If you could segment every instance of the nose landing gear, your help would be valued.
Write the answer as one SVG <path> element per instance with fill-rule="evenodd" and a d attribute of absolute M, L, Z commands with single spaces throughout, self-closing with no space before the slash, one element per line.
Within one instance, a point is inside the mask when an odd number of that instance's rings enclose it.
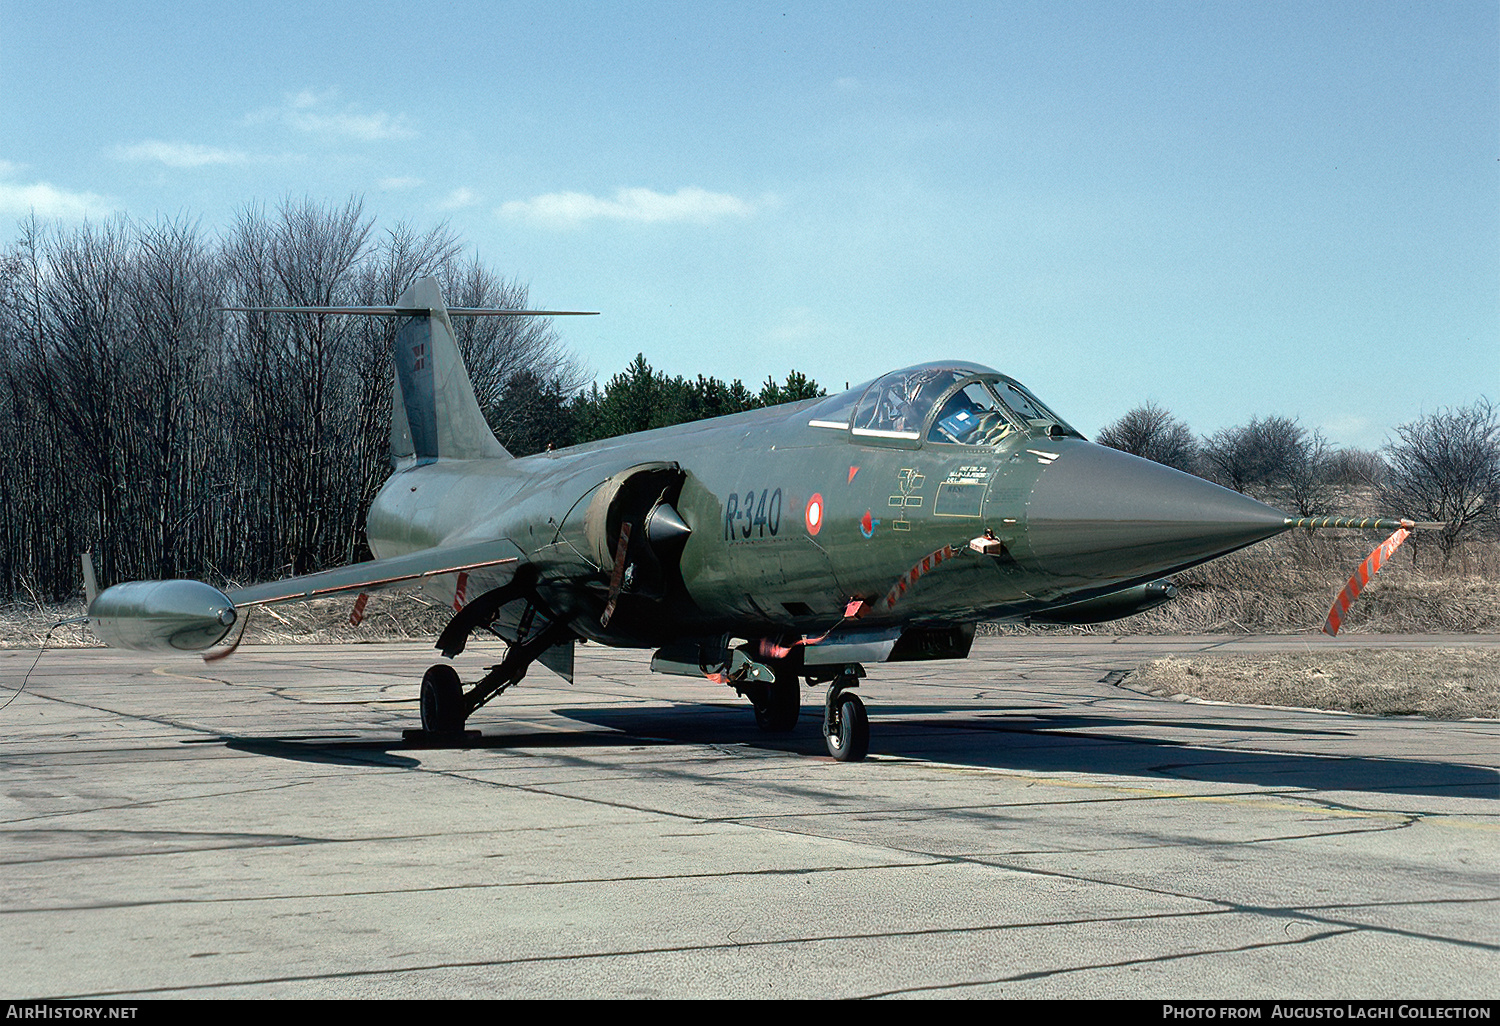
<path fill-rule="evenodd" d="M 825 702 L 823 733 L 828 753 L 838 761 L 861 761 L 867 756 L 869 745 L 869 725 L 867 712 L 861 699 L 849 690 L 858 686 L 858 676 L 847 670 L 834 678 L 830 684 Z"/>

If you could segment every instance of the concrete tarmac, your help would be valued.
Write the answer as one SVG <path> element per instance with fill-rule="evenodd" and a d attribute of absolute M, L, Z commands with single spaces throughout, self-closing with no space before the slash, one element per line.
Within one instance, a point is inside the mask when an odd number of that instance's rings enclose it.
<path fill-rule="evenodd" d="M 1393 640 L 1053 637 L 982 638 L 969 661 L 874 666 L 860 690 L 871 711 L 871 759 L 844 765 L 827 758 L 820 735 L 821 691 L 809 691 L 794 734 L 761 735 L 746 704 L 723 686 L 648 673 L 647 654 L 580 647 L 574 686 L 540 669 L 469 721 L 484 737 L 468 748 L 424 748 L 402 742 L 401 729 L 416 726 L 417 680 L 436 655 L 427 645 L 248 647 L 221 663 L 95 650 L 50 650 L 0 718 L 0 997 L 505 997 L 1497 998 L 1500 983 L 1500 721 L 1434 722 L 1170 701 L 1117 686 L 1123 671 L 1168 652 L 1388 644 Z M 0 684 L 18 686 L 36 653 L 0 651 Z M 475 643 L 458 664 L 468 678 L 502 651 Z M 1467 637 L 1395 639 L 1401 645 L 1500 643 Z"/>

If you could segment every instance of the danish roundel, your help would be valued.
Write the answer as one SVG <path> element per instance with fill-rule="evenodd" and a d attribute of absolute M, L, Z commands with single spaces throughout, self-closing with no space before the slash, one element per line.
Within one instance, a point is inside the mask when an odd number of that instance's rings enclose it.
<path fill-rule="evenodd" d="M 824 501 L 821 493 L 815 493 L 808 500 L 805 511 L 805 520 L 809 535 L 817 535 L 821 528 L 824 516 Z"/>

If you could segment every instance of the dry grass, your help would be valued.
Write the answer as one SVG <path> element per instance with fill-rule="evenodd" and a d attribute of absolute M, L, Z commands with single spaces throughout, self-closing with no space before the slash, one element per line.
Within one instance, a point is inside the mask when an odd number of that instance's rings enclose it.
<path fill-rule="evenodd" d="M 251 613 L 243 644 L 370 643 L 435 639 L 451 617 L 451 611 L 431 606 L 408 594 L 370 595 L 363 622 L 357 627 L 349 624 L 353 598 L 334 598 L 256 609 Z M 34 603 L 12 603 L 0 607 L 0 648 L 37 648 L 50 627 L 59 620 L 84 614 L 82 601 L 67 604 L 42 606 Z M 70 625 L 56 629 L 48 647 L 89 647 L 100 645 L 84 625 Z"/>
<path fill-rule="evenodd" d="M 453 610 L 424 603 L 412 594 L 370 594 L 361 625 L 353 626 L 348 622 L 355 600 L 351 597 L 323 599 L 256 609 L 251 617 L 244 644 L 376 643 L 395 641 L 434 640 L 452 617 Z"/>
<path fill-rule="evenodd" d="M 1159 695 L 1183 695 L 1228 703 L 1300 707 L 1378 715 L 1413 715 L 1446 720 L 1500 717 L 1500 650 L 1454 649 L 1414 650 L 1336 650 L 1243 656 L 1206 656 L 1155 660 L 1142 666 L 1125 679 L 1125 685 Z"/>
<path fill-rule="evenodd" d="M 79 600 L 71 603 L 42 605 L 34 602 L 16 602 L 0 605 L 0 649 L 34 649 L 40 647 L 50 628 L 60 620 L 84 615 L 84 603 Z M 48 643 L 49 647 L 99 647 L 99 643 L 84 624 L 57 627 Z"/>

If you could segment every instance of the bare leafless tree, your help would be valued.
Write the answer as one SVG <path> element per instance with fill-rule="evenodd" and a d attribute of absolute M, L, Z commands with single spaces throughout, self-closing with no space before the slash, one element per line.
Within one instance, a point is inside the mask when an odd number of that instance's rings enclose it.
<path fill-rule="evenodd" d="M 1377 486 L 1385 479 L 1387 467 L 1379 453 L 1350 447 L 1332 451 L 1327 462 L 1327 476 L 1333 484 L 1343 486 Z"/>
<path fill-rule="evenodd" d="M 130 434 L 136 414 L 129 400 L 129 280 L 132 257 L 128 222 L 117 219 L 100 224 L 86 223 L 74 229 L 48 231 L 36 239 L 24 258 L 33 264 L 28 276 L 35 284 L 37 321 L 16 364 L 21 382 L 36 404 L 33 438 L 43 443 L 47 459 L 72 469 L 68 478 L 48 482 L 43 486 L 45 521 L 39 529 L 52 534 L 52 547 L 66 554 L 93 545 L 103 570 L 128 572 L 132 567 L 124 535 L 128 521 L 125 508 L 133 482 L 129 470 Z M 47 578 L 60 582 L 66 572 L 60 564 L 68 557 L 47 556 L 44 565 Z"/>
<path fill-rule="evenodd" d="M 243 330 L 229 332 L 230 348 L 247 402 L 240 411 L 243 462 L 239 480 L 253 483 L 259 522 L 251 529 L 256 536 L 279 539 L 272 565 L 255 567 L 255 577 L 285 570 L 302 574 L 337 560 L 342 553 L 330 547 L 330 490 L 349 479 L 348 451 L 335 427 L 340 404 L 353 398 L 343 387 L 358 334 L 348 317 L 333 315 L 250 315 L 245 317 Z M 351 301 L 359 263 L 365 257 L 372 226 L 359 201 L 353 198 L 340 208 L 325 208 L 309 200 L 283 202 L 273 217 L 254 207 L 243 212 L 225 242 L 232 291 L 247 298 L 247 305 L 327 306 Z"/>
<path fill-rule="evenodd" d="M 1483 396 L 1467 407 L 1444 408 L 1395 428 L 1397 437 L 1383 448 L 1389 468 L 1382 490 L 1385 501 L 1397 512 L 1422 520 L 1444 522 L 1437 538 L 1445 563 L 1462 537 L 1480 523 L 1495 523 L 1500 500 L 1500 409 Z"/>
<path fill-rule="evenodd" d="M 136 417 L 130 435 L 131 502 L 138 557 L 144 574 L 165 578 L 177 576 L 202 563 L 209 552 L 204 525 L 204 495 L 212 490 L 213 451 L 224 438 L 213 417 L 222 366 L 222 269 L 215 252 L 195 224 L 177 219 L 133 226 L 135 244 L 128 289 L 130 343 L 125 385 Z"/>
<path fill-rule="evenodd" d="M 453 306 L 527 306 L 526 289 L 462 254 L 462 245 L 446 223 L 423 232 L 403 223 L 379 233 L 357 198 L 336 204 L 287 199 L 274 209 L 248 205 L 221 234 L 206 233 L 188 219 L 112 220 L 69 227 L 28 218 L 0 253 L 0 430 L 14 441 L 0 461 L 0 598 L 26 587 L 61 599 L 77 591 L 79 551 L 92 547 L 103 584 L 129 578 L 189 576 L 246 581 L 350 561 L 365 556 L 364 517 L 371 497 L 389 472 L 392 321 L 357 317 L 224 313 L 225 306 L 389 305 L 418 277 L 436 274 Z M 585 376 L 546 318 L 457 322 L 492 419 L 522 429 L 525 438 L 567 444 L 569 402 Z"/>
<path fill-rule="evenodd" d="M 1306 429 L 1295 418 L 1273 416 L 1252 419 L 1249 424 L 1223 429 L 1204 439 L 1200 448 L 1207 475 L 1225 486 L 1269 501 L 1289 505 L 1301 516 L 1321 515 L 1332 511 L 1333 495 L 1328 464 L 1333 449 L 1319 431 Z"/>
<path fill-rule="evenodd" d="M 1165 408 L 1149 400 L 1143 404 L 1135 407 L 1098 433 L 1096 440 L 1101 444 L 1189 473 L 1197 473 L 1199 460 L 1198 448 L 1191 431 Z"/>
<path fill-rule="evenodd" d="M 1336 496 L 1329 465 L 1334 450 L 1318 429 L 1307 431 L 1301 428 L 1302 434 L 1288 455 L 1288 460 L 1283 469 L 1285 493 L 1292 509 L 1302 518 L 1331 514 L 1336 504 Z"/>

